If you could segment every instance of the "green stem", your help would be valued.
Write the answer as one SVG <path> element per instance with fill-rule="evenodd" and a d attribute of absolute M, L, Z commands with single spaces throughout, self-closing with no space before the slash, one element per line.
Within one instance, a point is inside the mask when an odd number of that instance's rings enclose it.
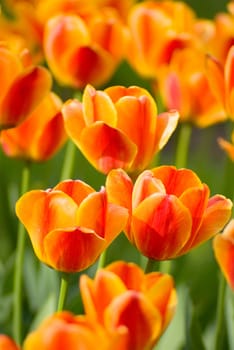
<path fill-rule="evenodd" d="M 70 140 L 68 140 L 68 141 L 65 154 L 63 166 L 61 173 L 60 181 L 67 180 L 65 179 L 71 178 L 73 171 L 75 160 L 76 151 L 77 149 L 75 144 Z"/>
<path fill-rule="evenodd" d="M 15 265 L 13 291 L 13 336 L 16 342 L 20 345 L 22 338 L 22 275 L 24 256 L 26 233 L 25 229 L 22 223 L 20 222 L 18 223 L 16 252 Z M 21 191 L 21 195 L 27 192 L 29 186 L 30 170 L 30 163 L 26 162 L 23 168 L 22 172 Z"/>
<path fill-rule="evenodd" d="M 159 266 L 159 262 L 149 258 L 147 261 L 147 263 L 145 269 L 145 273 L 149 273 L 157 270 Z"/>
<path fill-rule="evenodd" d="M 217 309 L 216 322 L 215 341 L 214 349 L 217 350 L 223 349 L 223 339 L 225 326 L 224 317 L 225 312 L 224 309 L 225 307 L 226 281 L 222 273 L 220 273 L 220 277 L 218 294 Z"/>
<path fill-rule="evenodd" d="M 176 150 L 175 163 L 176 167 L 179 168 L 186 167 L 187 161 L 188 152 L 190 143 L 192 130 L 192 126 L 190 124 L 186 123 L 181 123 L 180 128 L 179 136 Z"/>
<path fill-rule="evenodd" d="M 63 272 L 61 278 L 60 291 L 59 295 L 57 311 L 62 311 L 64 308 L 65 303 L 67 294 L 68 286 L 68 275 L 64 273 Z"/>
<path fill-rule="evenodd" d="M 159 268 L 160 272 L 167 274 L 170 274 L 172 269 L 172 260 L 164 260 L 166 261 L 161 261 L 160 264 Z"/>
<path fill-rule="evenodd" d="M 107 250 L 106 248 L 102 253 L 99 258 L 97 269 L 99 270 L 100 268 L 104 268 L 105 264 L 106 264 Z"/>

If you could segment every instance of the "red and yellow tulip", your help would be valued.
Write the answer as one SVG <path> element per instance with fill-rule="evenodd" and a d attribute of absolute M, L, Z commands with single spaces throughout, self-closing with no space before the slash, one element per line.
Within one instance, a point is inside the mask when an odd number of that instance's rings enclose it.
<path fill-rule="evenodd" d="M 229 285 L 234 292 L 234 219 L 232 219 L 227 225 L 224 229 L 223 233 L 221 233 L 215 236 L 213 240 L 213 247 L 215 255 L 216 260 Z"/>
<path fill-rule="evenodd" d="M 14 341 L 8 336 L 4 334 L 0 334 L 0 350 L 20 350 L 20 349 Z"/>
<path fill-rule="evenodd" d="M 60 183 L 52 189 L 44 190 L 33 190 L 26 193 L 16 202 L 16 214 L 27 230 L 35 253 L 41 261 L 55 269 L 65 272 L 75 272 L 80 271 L 92 265 L 103 251 L 123 229 L 126 224 L 128 214 L 126 209 L 114 204 L 108 202 L 107 195 L 103 187 L 98 193 L 91 187 L 85 183 L 79 180 L 67 180 Z"/>
<path fill-rule="evenodd" d="M 67 85 L 78 88 L 82 88 L 88 83 L 98 86 L 108 81 L 125 55 L 128 39 L 128 31 L 126 27 L 115 13 L 103 10 L 102 12 L 94 12 L 87 18 L 83 18 L 77 14 L 73 13 L 62 13 L 50 18 L 45 25 L 44 36 L 44 51 L 47 62 L 56 79 L 58 80 L 60 84 Z"/>
<path fill-rule="evenodd" d="M 86 275 L 81 275 L 80 286 L 85 312 L 88 318 L 103 325 L 110 335 L 122 329 L 125 330 L 125 338 L 127 335 L 127 345 L 125 349 L 133 350 L 152 349 L 155 344 L 173 317 L 175 312 L 177 301 L 173 280 L 171 276 L 157 272 L 146 274 L 136 264 L 117 261 L 102 269 L 97 272 L 94 281 Z"/>
<path fill-rule="evenodd" d="M 230 218 L 232 206 L 232 201 L 221 195 L 216 195 L 209 197 L 210 192 L 208 186 L 200 181 L 200 180 L 194 172 L 188 169 L 177 169 L 172 166 L 161 166 L 150 170 L 146 170 L 139 175 L 134 185 L 126 173 L 122 170 L 115 169 L 108 174 L 106 185 L 107 190 L 110 201 L 128 208 L 130 214 L 130 218 L 128 224 L 125 229 L 127 237 L 137 248 L 141 253 L 151 259 L 160 260 L 172 259 L 182 255 L 206 241 L 220 231 Z"/>
<path fill-rule="evenodd" d="M 98 343 L 98 349 L 103 350 L 118 350 L 120 349 L 127 350 L 122 342 L 122 339 L 118 339 L 118 337 L 108 337 L 108 335 L 104 328 L 96 322 L 92 322 L 86 316 L 77 316 L 67 311 L 62 312 L 53 314 L 53 315 L 43 321 L 36 330 L 28 334 L 23 345 L 23 350 L 70 350 L 79 349 L 92 350 L 96 348 Z"/>
<path fill-rule="evenodd" d="M 216 96 L 209 84 L 209 81 L 206 74 L 206 56 L 202 51 L 194 48 L 185 48 L 174 53 L 169 64 L 163 67 L 160 72 L 157 86 L 161 95 L 165 107 L 169 109 L 177 109 L 180 115 L 180 122 L 189 121 L 199 127 L 206 127 L 225 120 L 227 117 L 221 101 L 217 100 Z"/>
<path fill-rule="evenodd" d="M 0 46 L 0 59 L 1 81 L 0 104 L 0 129 L 5 129 L 15 127 L 25 120 L 28 116 L 49 92 L 52 84 L 51 76 L 48 70 L 42 67 L 29 65 L 24 66 L 25 62 L 24 58 L 11 51 L 3 42 Z"/>
<path fill-rule="evenodd" d="M 95 168 L 104 173 L 108 173 L 111 169 L 120 167 L 125 169 L 130 172 L 136 172 L 145 168 L 151 161 L 153 157 L 158 151 L 164 147 L 177 125 L 179 117 L 177 111 L 171 111 L 157 115 L 157 107 L 155 101 L 146 89 L 135 86 L 128 87 L 120 86 L 116 86 L 108 88 L 103 91 L 99 91 L 90 85 L 85 88 L 82 102 L 75 100 L 70 100 L 65 103 L 62 109 L 65 123 L 65 127 L 68 135 L 78 147 L 88 160 Z"/>
<path fill-rule="evenodd" d="M 63 118 L 61 114 L 61 110 L 62 102 L 58 96 L 51 92 L 52 93 L 47 94 L 40 104 L 36 107 L 26 120 L 16 127 L 8 130 L 3 130 L 0 135 L 0 143 L 5 154 L 9 157 L 24 159 L 32 161 L 45 161 L 52 157 L 61 147 L 67 139 L 66 131 L 65 133 Z"/>

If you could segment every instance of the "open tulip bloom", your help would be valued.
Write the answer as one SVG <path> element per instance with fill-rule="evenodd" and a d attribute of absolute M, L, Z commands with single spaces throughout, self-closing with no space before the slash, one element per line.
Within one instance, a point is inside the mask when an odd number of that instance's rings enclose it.
<path fill-rule="evenodd" d="M 172 259 L 182 255 L 204 242 L 220 231 L 230 218 L 232 206 L 232 201 L 221 195 L 216 195 L 209 197 L 210 192 L 208 186 L 202 183 L 195 173 L 188 169 L 177 169 L 173 166 L 161 166 L 150 170 L 146 170 L 140 174 L 134 185 L 128 175 L 121 169 L 112 170 L 108 175 L 106 185 L 109 198 L 114 203 L 124 206 L 129 210 L 130 218 L 125 231 L 128 238 L 137 248 L 141 253 L 151 259 L 160 260 Z M 125 192 L 125 196 L 121 195 Z"/>
<path fill-rule="evenodd" d="M 98 193 L 91 187 L 85 183 L 79 180 L 67 180 L 60 183 L 52 189 L 44 190 L 35 190 L 25 193 L 18 201 L 16 205 L 16 213 L 19 218 L 26 228 L 30 237 L 35 253 L 40 260 L 51 267 L 60 271 L 67 272 L 77 272 L 87 268 L 95 262 L 99 256 L 122 230 L 126 224 L 128 214 L 126 209 L 114 204 L 108 202 L 106 192 L 103 187 Z"/>

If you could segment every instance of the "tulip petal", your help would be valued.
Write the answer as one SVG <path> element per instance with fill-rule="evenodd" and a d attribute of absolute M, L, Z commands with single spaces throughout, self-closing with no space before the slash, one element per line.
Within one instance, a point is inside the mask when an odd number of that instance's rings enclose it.
<path fill-rule="evenodd" d="M 207 56 L 206 62 L 207 76 L 208 80 L 210 84 L 210 88 L 211 88 L 214 94 L 214 95 L 220 103 L 224 106 L 225 106 L 225 93 L 224 76 L 224 72 L 222 66 L 215 58 L 211 56 Z"/>
<path fill-rule="evenodd" d="M 221 195 L 215 195 L 209 199 L 207 208 L 204 214 L 204 218 L 200 228 L 192 245 L 194 247 L 207 240 L 212 237 L 220 231 L 221 231 L 224 226 L 228 221 L 231 215 L 232 206 L 232 202 L 228 199 Z"/>
<path fill-rule="evenodd" d="M 234 47 L 231 47 L 228 53 L 225 65 L 224 72 L 225 86 L 228 99 L 231 97 L 232 90 L 234 89 L 234 83 L 233 85 L 234 77 Z"/>
<path fill-rule="evenodd" d="M 117 113 L 113 103 L 110 98 L 106 93 L 102 91 L 98 91 L 89 84 L 84 90 L 83 99 L 84 119 L 87 127 L 88 126 L 97 121 L 102 121 L 106 124 L 110 126 L 115 127 L 117 122 Z"/>
<path fill-rule="evenodd" d="M 92 230 L 87 228 L 77 227 L 78 228 L 60 230 L 60 228 L 50 232 L 44 239 L 43 244 L 46 257 L 46 263 L 57 270 L 69 273 L 82 271 L 94 263 L 104 249 L 105 241 L 100 237 Z"/>
<path fill-rule="evenodd" d="M 15 343 L 13 339 L 12 339 L 8 336 L 4 334 L 0 334 L 0 349 L 3 350 L 20 350 L 16 343 Z"/>
<path fill-rule="evenodd" d="M 95 277 L 95 280 L 93 281 L 86 275 L 82 275 L 80 281 L 80 287 L 81 293 L 86 315 L 91 318 L 98 321 L 98 322 L 103 323 L 104 317 L 103 313 L 106 308 L 111 302 L 115 298 L 123 293 L 127 290 L 124 284 L 120 278 L 111 271 L 108 271 L 103 269 L 98 271 Z"/>
<path fill-rule="evenodd" d="M 157 193 L 167 194 L 166 193 L 165 188 L 161 180 L 155 178 L 150 170 L 146 170 L 140 174 L 137 179 L 134 185 L 132 196 L 132 209 L 135 209 L 139 204 L 141 202 L 146 198 L 152 194 Z"/>
<path fill-rule="evenodd" d="M 133 184 L 131 179 L 125 171 L 121 169 L 113 169 L 107 174 L 106 183 L 105 185 L 109 202 L 114 203 L 128 209 L 130 213 L 131 209 L 131 200 L 132 196 Z M 123 195 L 124 192 L 124 197 Z"/>
<path fill-rule="evenodd" d="M 80 180 L 65 180 L 61 182 L 56 186 L 55 186 L 53 190 L 56 190 L 61 191 L 65 193 L 75 201 L 78 206 L 79 206 L 82 201 L 91 193 L 95 192 L 93 188 L 84 182 Z"/>
<path fill-rule="evenodd" d="M 28 70 L 17 77 L 10 87 L 2 102 L 0 110 L 1 117 L 3 122 L 7 128 L 13 127 L 21 123 L 29 114 L 33 112 L 34 108 L 40 103 L 43 98 L 50 90 L 52 81 L 51 76 L 48 70 L 42 67 L 33 67 Z"/>
<path fill-rule="evenodd" d="M 34 250 L 39 259 L 44 260 L 44 246 L 43 242 L 46 235 L 52 230 L 59 227 L 66 229 L 69 227 L 75 226 L 75 214 L 77 210 L 77 204 L 68 196 L 65 193 L 57 191 L 53 192 L 49 191 L 34 190 L 26 193 L 16 202 L 16 213 L 26 228 L 30 237 Z"/>
<path fill-rule="evenodd" d="M 115 299 L 106 310 L 105 315 L 105 323 L 107 328 L 114 329 L 118 329 L 118 327 L 125 326 L 128 331 L 128 349 L 140 350 L 152 348 L 156 342 L 161 330 L 161 318 L 160 314 L 146 298 L 142 294 L 135 291 L 128 291 Z"/>
<path fill-rule="evenodd" d="M 143 281 L 144 279 L 144 274 L 142 270 L 136 264 L 132 263 L 130 263 L 126 264 L 126 263 L 122 261 L 118 261 L 108 265 L 105 269 L 106 271 L 110 271 L 112 272 L 119 277 L 126 287 L 128 289 L 139 291 L 141 290 Z"/>
<path fill-rule="evenodd" d="M 135 159 L 132 165 L 133 169 L 137 168 L 140 169 L 144 169 L 148 165 L 152 158 L 154 154 L 155 135 L 157 123 L 157 109 L 156 104 L 152 98 L 146 95 L 144 95 L 137 98 L 130 96 L 125 96 L 115 103 L 118 115 L 118 120 L 117 127 L 124 133 L 128 136 L 133 143 L 137 145 L 138 151 Z M 137 119 L 137 125 L 135 124 Z"/>
<path fill-rule="evenodd" d="M 100 171 L 106 174 L 113 168 L 121 168 L 128 169 L 131 165 L 135 157 L 137 152 L 137 148 L 135 144 L 131 142 L 127 136 L 120 131 L 113 128 L 101 122 L 97 122 L 89 127 L 84 129 L 81 134 L 79 139 L 73 141 L 78 144 L 78 146 L 90 163 Z"/>
<path fill-rule="evenodd" d="M 160 260 L 174 258 L 179 250 L 181 250 L 189 238 L 192 226 L 192 219 L 189 211 L 181 202 L 178 198 L 172 195 L 155 194 L 147 198 L 133 211 L 131 232 L 134 242 L 133 242 L 141 253 L 151 259 Z"/>
<path fill-rule="evenodd" d="M 219 234 L 214 237 L 213 243 L 213 247 L 215 255 L 215 257 L 219 265 L 219 266 L 232 290 L 234 291 L 234 262 L 233 264 L 234 258 L 234 246 L 233 241 L 230 240 L 225 237 L 224 234 Z"/>
<path fill-rule="evenodd" d="M 155 152 L 162 149 L 165 146 L 172 134 L 175 130 L 177 126 L 179 118 L 179 114 L 177 111 L 173 110 L 171 111 L 162 113 L 158 115 L 157 120 L 157 127 L 155 141 Z"/>
<path fill-rule="evenodd" d="M 193 241 L 196 240 L 196 236 L 202 222 L 205 211 L 207 207 L 209 196 L 210 191 L 207 185 L 203 185 L 203 188 L 191 188 L 184 192 L 180 198 L 181 202 L 188 208 L 191 214 L 192 220 L 192 227 L 191 234 L 189 239 L 183 248 L 182 247 L 181 253 L 185 252 L 189 250 L 193 244 Z"/>
<path fill-rule="evenodd" d="M 71 100 L 69 100 L 64 104 L 62 108 L 62 112 L 64 119 L 64 123 L 66 131 L 68 135 L 73 141 L 75 143 L 79 146 L 79 140 L 81 132 L 85 126 L 85 124 L 83 116 L 83 108 L 82 103 L 75 99 Z"/>
<path fill-rule="evenodd" d="M 166 189 L 166 193 L 169 194 L 173 194 L 178 197 L 186 190 L 191 187 L 197 187 L 201 186 L 201 182 L 197 175 L 191 170 L 189 169 L 177 169 L 173 166 L 161 166 L 150 170 L 152 171 L 155 178 L 160 179 L 163 183 Z"/>
<path fill-rule="evenodd" d="M 234 161 L 234 142 L 233 144 L 227 141 L 220 137 L 218 139 L 219 146 L 225 151 L 232 161 Z"/>

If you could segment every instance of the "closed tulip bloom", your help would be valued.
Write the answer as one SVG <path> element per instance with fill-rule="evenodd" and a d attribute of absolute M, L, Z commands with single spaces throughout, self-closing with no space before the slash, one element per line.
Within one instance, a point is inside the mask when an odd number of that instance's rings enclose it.
<path fill-rule="evenodd" d="M 67 139 L 67 136 L 64 127 L 63 118 L 61 114 L 61 110 L 62 102 L 58 96 L 51 92 L 41 101 L 41 102 L 28 117 L 27 119 L 18 126 L 9 130 L 3 130 L 0 135 L 0 143 L 5 154 L 9 157 L 24 159 L 37 162 L 41 161 L 45 161 L 52 157 L 63 145 Z"/>
<path fill-rule="evenodd" d="M 154 99 L 145 89 L 135 86 L 128 87 L 120 86 L 114 86 L 101 91 L 97 90 L 89 84 L 85 89 L 82 102 L 75 100 L 70 100 L 65 103 L 62 109 L 66 130 L 69 136 L 88 160 L 95 168 L 104 173 L 108 173 L 111 169 L 120 167 L 130 172 L 137 172 L 145 168 L 152 159 L 155 154 L 164 147 L 177 125 L 179 116 L 176 111 L 167 112 L 157 115 L 157 107 Z"/>
<path fill-rule="evenodd" d="M 45 26 L 44 37 L 44 47 L 45 57 L 52 72 L 60 84 L 71 86 L 77 88 L 83 88 L 88 82 L 98 87 L 110 79 L 123 57 L 127 46 L 128 38 L 128 31 L 119 18 L 112 12 L 108 12 L 102 11 L 102 13 L 94 11 L 87 20 L 75 13 L 59 14 L 49 19 Z"/>
<path fill-rule="evenodd" d="M 102 324 L 109 334 L 122 329 L 127 337 L 126 350 L 136 350 L 153 349 L 153 347 L 173 317 L 177 303 L 176 294 L 172 277 L 168 275 L 157 272 L 146 274 L 136 264 L 117 261 L 102 269 L 97 272 L 93 280 L 86 275 L 82 275 L 80 281 L 80 288 L 85 310 L 87 317 Z"/>
<path fill-rule="evenodd" d="M 117 350 L 122 349 L 122 345 L 119 341 L 117 337 L 112 339 L 108 337 L 108 336 L 104 329 L 96 322 L 92 322 L 84 316 L 77 316 L 67 311 L 62 312 L 53 314 L 53 315 L 43 321 L 36 330 L 28 334 L 23 345 L 23 350 L 73 350 L 78 349 L 87 350 L 91 350 L 95 349 L 98 343 L 98 349 L 103 350 Z"/>
<path fill-rule="evenodd" d="M 20 350 L 20 349 L 14 341 L 8 336 L 4 334 L 0 334 L 0 350 Z"/>
<path fill-rule="evenodd" d="M 137 248 L 141 253 L 151 259 L 160 260 L 172 259 L 182 255 L 206 241 L 220 231 L 230 218 L 232 206 L 232 201 L 223 196 L 218 194 L 210 197 L 210 192 L 208 186 L 200 181 L 200 180 L 194 172 L 188 169 L 177 169 L 172 166 L 161 166 L 150 170 L 146 170 L 140 174 L 135 183 L 131 185 L 131 181 L 127 174 L 122 170 L 114 170 L 108 174 L 106 186 L 110 201 L 116 203 L 123 203 L 122 194 L 125 188 L 125 197 L 129 198 L 125 205 L 131 201 L 131 205 L 129 208 L 130 218 L 127 226 L 125 230 L 128 238 Z M 122 192 L 118 192 L 120 188 Z"/>
<path fill-rule="evenodd" d="M 25 67 L 22 58 L 12 51 L 5 45 L 1 42 L 0 49 L 0 59 L 1 81 L 0 104 L 0 129 L 5 129 L 17 126 L 28 117 L 28 116 L 41 101 L 50 90 L 52 81 L 49 71 L 43 67 L 30 65 Z"/>
<path fill-rule="evenodd" d="M 187 121 L 192 123 L 199 127 L 207 127 L 216 123 L 226 120 L 227 116 L 223 107 L 223 104 L 217 99 L 215 94 L 210 86 L 209 81 L 205 72 L 206 68 L 206 57 L 204 53 L 199 50 L 192 48 L 187 48 L 176 52 L 175 52 L 169 64 L 161 69 L 159 75 L 159 79 L 157 87 L 161 95 L 164 105 L 169 109 L 177 109 L 180 115 L 180 121 L 184 122 Z M 201 100 L 201 94 L 203 97 Z"/>
<path fill-rule="evenodd" d="M 227 282 L 232 290 L 234 291 L 234 272 L 233 274 L 234 268 L 234 219 L 232 219 L 227 225 L 224 229 L 223 233 L 221 233 L 215 236 L 213 240 L 213 247 L 216 260 L 221 270 L 224 275 Z"/>
<path fill-rule="evenodd" d="M 27 230 L 33 246 L 36 255 L 41 261 L 55 269 L 65 272 L 75 272 L 80 271 L 92 265 L 103 251 L 122 230 L 125 226 L 128 214 L 126 209 L 114 204 L 108 203 L 106 192 L 103 187 L 98 193 L 91 187 L 85 183 L 79 180 L 67 180 L 60 183 L 52 189 L 44 190 L 34 190 L 26 193 L 16 202 L 16 214 Z"/>

